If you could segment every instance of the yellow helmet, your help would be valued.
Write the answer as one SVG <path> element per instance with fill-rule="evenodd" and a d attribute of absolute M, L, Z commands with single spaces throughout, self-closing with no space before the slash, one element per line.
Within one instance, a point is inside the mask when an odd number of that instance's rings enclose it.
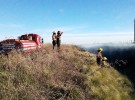
<path fill-rule="evenodd" d="M 106 61 L 108 59 L 105 57 L 103 57 L 102 60 Z"/>
<path fill-rule="evenodd" d="M 100 51 L 104 50 L 102 48 L 98 48 L 99 52 Z"/>

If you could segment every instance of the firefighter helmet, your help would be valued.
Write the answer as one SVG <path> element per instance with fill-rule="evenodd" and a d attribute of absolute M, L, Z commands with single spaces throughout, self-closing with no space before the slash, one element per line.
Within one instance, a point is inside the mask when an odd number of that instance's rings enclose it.
<path fill-rule="evenodd" d="M 108 59 L 105 57 L 103 57 L 102 60 L 106 61 Z"/>
<path fill-rule="evenodd" d="M 102 48 L 98 48 L 99 52 L 100 51 L 104 50 Z"/>

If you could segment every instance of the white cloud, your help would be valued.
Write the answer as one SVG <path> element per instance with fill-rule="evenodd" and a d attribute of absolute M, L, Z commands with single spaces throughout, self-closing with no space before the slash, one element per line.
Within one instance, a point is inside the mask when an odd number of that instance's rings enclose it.
<path fill-rule="evenodd" d="M 89 32 L 89 30 L 85 31 L 83 31 L 83 30 L 88 27 L 86 26 L 81 26 L 81 25 L 79 26 L 75 25 L 77 26 L 61 27 L 56 27 L 44 28 L 40 28 L 28 30 L 25 33 L 37 33 L 43 37 L 44 38 L 44 42 L 47 43 L 51 43 L 52 41 L 52 32 L 55 31 L 57 32 L 59 30 L 64 32 L 62 36 L 62 43 L 71 44 L 84 44 L 97 43 L 114 42 L 121 42 L 133 40 L 133 32 Z M 14 37 L 14 38 L 18 36 L 16 34 L 6 35 L 4 35 L 4 33 L 2 38 L 6 39 L 5 38 L 5 37 L 9 38 Z M 12 25 L 10 26 L 17 27 L 16 25 Z M 21 35 L 23 34 L 20 34 L 25 32 L 20 32 L 19 36 L 20 35 Z M 0 24 L 1 27 L 3 25 L 1 24 Z"/>
<path fill-rule="evenodd" d="M 110 42 L 114 43 L 127 42 L 131 42 L 129 41 L 133 40 L 133 33 L 131 32 L 110 32 L 106 33 L 102 32 L 98 33 L 77 33 L 79 34 L 75 33 L 68 33 L 64 32 L 61 39 L 62 39 L 62 43 L 71 44 L 77 44 L 77 45 L 81 44 L 85 44 L 98 43 L 106 43 Z M 44 40 L 46 44 L 46 42 L 49 43 L 47 42 L 51 43 L 52 39 L 51 41 L 51 35 L 53 34 L 51 34 L 47 36 L 45 34 L 44 36 Z"/>
<path fill-rule="evenodd" d="M 89 30 L 85 31 L 83 31 L 83 30 L 88 27 L 84 25 L 82 25 L 78 26 L 77 24 L 76 26 L 60 27 L 45 28 L 41 28 L 32 30 L 30 31 L 38 33 L 44 38 L 45 43 L 50 43 L 52 42 L 51 35 L 52 37 L 52 32 L 55 31 L 57 32 L 59 30 L 64 32 L 62 36 L 62 43 L 71 44 L 82 44 L 97 43 L 111 42 L 115 42 L 126 41 L 132 40 L 133 36 L 133 32 L 89 32 Z"/>
<path fill-rule="evenodd" d="M 133 33 L 131 32 L 126 32 L 128 33 L 122 32 L 114 32 L 106 33 L 102 32 L 100 33 L 96 33 L 92 34 L 92 33 L 76 34 L 63 34 L 62 39 L 62 40 L 64 43 L 79 44 L 83 44 L 98 43 L 102 43 L 111 42 L 115 43 L 122 42 L 127 42 L 133 40 Z"/>

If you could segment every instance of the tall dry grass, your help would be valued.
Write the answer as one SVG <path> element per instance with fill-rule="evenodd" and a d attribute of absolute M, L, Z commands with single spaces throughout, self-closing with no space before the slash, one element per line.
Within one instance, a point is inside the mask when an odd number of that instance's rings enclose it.
<path fill-rule="evenodd" d="M 83 50 L 75 46 L 69 45 L 62 45 L 61 51 L 57 51 L 57 47 L 53 50 L 51 45 L 47 44 L 49 45 L 45 45 L 43 49 L 37 50 L 33 52 L 28 54 L 18 53 L 10 53 L 8 57 L 3 55 L 0 56 L 0 99 L 5 100 L 19 100 L 17 99 L 26 100 L 92 100 L 124 100 L 124 98 L 131 100 L 132 98 L 133 91 L 132 87 L 132 83 L 124 76 L 119 73 L 114 69 L 110 67 L 108 68 L 103 68 L 99 69 L 99 66 L 96 65 L 95 56 L 95 55 Z"/>

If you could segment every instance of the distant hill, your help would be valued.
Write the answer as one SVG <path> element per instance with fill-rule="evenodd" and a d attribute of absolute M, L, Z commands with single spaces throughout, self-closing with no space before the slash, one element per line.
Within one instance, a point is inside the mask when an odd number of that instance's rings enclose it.
<path fill-rule="evenodd" d="M 58 52 L 57 50 L 53 50 L 51 44 L 46 44 L 43 49 L 39 50 L 37 50 L 29 54 L 15 53 L 10 53 L 8 59 L 5 55 L 0 55 L 0 99 L 3 100 L 59 100 L 126 100 L 133 100 L 135 99 L 133 86 L 126 76 L 123 75 L 116 70 L 107 63 L 105 68 L 100 68 L 96 63 L 96 56 L 93 54 L 81 49 L 78 47 L 71 45 L 62 45 L 62 49 Z"/>

